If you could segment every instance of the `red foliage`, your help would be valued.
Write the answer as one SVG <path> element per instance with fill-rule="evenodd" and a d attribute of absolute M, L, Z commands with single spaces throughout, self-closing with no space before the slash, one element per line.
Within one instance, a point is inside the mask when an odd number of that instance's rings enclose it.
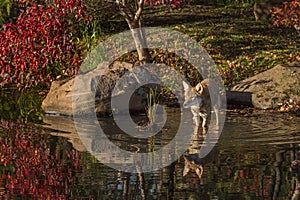
<path fill-rule="evenodd" d="M 293 0 L 289 2 L 283 2 L 283 6 L 280 8 L 273 8 L 272 12 L 273 24 L 278 26 L 279 25 L 290 26 L 294 26 L 295 28 L 299 27 L 300 29 L 300 0 Z"/>
<path fill-rule="evenodd" d="M 4 188 L 5 198 L 9 199 L 16 195 L 29 195 L 36 199 L 67 199 L 71 194 L 71 187 L 76 183 L 76 179 L 73 174 L 80 169 L 79 164 L 79 155 L 77 151 L 71 150 L 70 152 L 66 152 L 67 158 L 62 162 L 57 156 L 50 153 L 50 148 L 47 142 L 48 136 L 40 133 L 38 129 L 34 127 L 25 126 L 19 123 L 0 121 L 0 129 L 4 130 L 0 138 L 0 145 L 1 149 L 0 154 L 0 188 Z"/>
<path fill-rule="evenodd" d="M 193 0 L 145 0 L 145 3 L 151 6 L 163 5 L 164 4 L 170 5 L 174 8 L 181 8 L 183 4 L 188 3 L 189 3 Z"/>
<path fill-rule="evenodd" d="M 4 25 L 3 30 L 0 34 L 0 86 L 9 83 L 16 83 L 20 87 L 29 87 L 40 83 L 49 84 L 58 75 L 62 73 L 69 75 L 74 75 L 79 67 L 81 61 L 80 54 L 76 51 L 76 47 L 71 41 L 70 33 L 75 22 L 84 18 L 85 7 L 81 0 L 54 0 L 49 6 L 34 4 L 31 6 L 27 7 L 25 11 L 21 13 L 16 22 Z"/>

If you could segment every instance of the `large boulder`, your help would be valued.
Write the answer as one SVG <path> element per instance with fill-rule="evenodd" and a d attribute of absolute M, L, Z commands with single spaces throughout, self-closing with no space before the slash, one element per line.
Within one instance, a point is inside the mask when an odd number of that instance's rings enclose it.
<path fill-rule="evenodd" d="M 143 68 L 134 69 L 134 73 L 129 73 L 129 76 L 124 76 L 127 78 L 121 80 L 119 79 L 127 72 L 133 70 L 133 64 L 122 62 L 114 62 L 111 66 L 104 62 L 100 64 L 97 68 L 90 70 L 79 75 L 74 78 L 63 80 L 54 81 L 51 86 L 50 90 L 42 104 L 42 108 L 46 114 L 67 115 L 73 115 L 75 113 L 95 112 L 99 115 L 111 114 L 111 98 L 114 98 L 117 104 L 124 104 L 123 99 L 130 97 L 129 107 L 131 112 L 144 112 L 146 105 L 147 90 L 150 88 L 145 86 L 136 90 L 134 89 L 141 79 L 146 82 L 150 82 L 156 80 L 156 77 Z M 119 80 L 123 83 L 116 85 Z M 131 95 L 130 91 L 134 90 L 135 92 Z M 91 101 L 95 101 L 92 104 Z M 114 92 L 112 96 L 112 91 Z"/>
<path fill-rule="evenodd" d="M 55 81 L 52 82 L 50 90 L 45 98 L 42 103 L 42 108 L 45 113 L 49 114 L 68 115 L 72 115 L 72 92 L 74 83 L 74 79 L 67 79 L 63 80 Z"/>
<path fill-rule="evenodd" d="M 246 95 L 251 98 L 251 102 L 254 107 L 261 109 L 274 109 L 279 108 L 288 104 L 292 104 L 289 106 L 299 105 L 300 101 L 300 63 L 296 64 L 297 63 L 289 65 L 279 65 L 275 67 L 264 72 L 258 74 L 250 78 L 244 80 L 234 86 L 229 93 L 228 97 L 232 93 L 240 93 L 242 97 Z M 243 100 L 249 103 L 248 98 Z M 237 99 L 240 97 L 236 96 L 235 98 Z"/>

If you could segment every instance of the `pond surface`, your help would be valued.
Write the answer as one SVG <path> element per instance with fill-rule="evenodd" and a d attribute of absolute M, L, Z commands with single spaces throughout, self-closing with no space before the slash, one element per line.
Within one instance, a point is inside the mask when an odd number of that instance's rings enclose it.
<path fill-rule="evenodd" d="M 297 199 L 300 191 L 300 175 L 297 168 L 300 157 L 300 118 L 290 114 L 273 114 L 269 113 L 245 116 L 228 112 L 222 133 L 218 143 L 208 156 L 198 162 L 193 156 L 198 152 L 204 138 L 200 131 L 193 133 L 186 156 L 182 156 L 170 165 L 154 172 L 140 173 L 125 173 L 111 168 L 101 163 L 87 151 L 76 132 L 73 121 L 69 118 L 45 116 L 45 125 L 43 129 L 24 125 L 18 122 L 10 123 L 2 121 L 0 127 L 1 145 L 0 158 L 0 194 L 3 199 L 140 199 Z M 170 117 L 174 119 L 169 121 L 160 133 L 148 140 L 143 140 L 129 137 L 118 129 L 111 128 L 114 122 L 110 118 L 99 119 L 99 123 L 103 128 L 109 139 L 119 146 L 129 151 L 136 151 L 137 146 L 140 151 L 155 150 L 164 146 L 174 137 L 178 124 L 179 109 L 170 109 Z M 196 173 L 202 166 L 203 174 Z M 179 143 L 175 145 L 188 145 Z"/>

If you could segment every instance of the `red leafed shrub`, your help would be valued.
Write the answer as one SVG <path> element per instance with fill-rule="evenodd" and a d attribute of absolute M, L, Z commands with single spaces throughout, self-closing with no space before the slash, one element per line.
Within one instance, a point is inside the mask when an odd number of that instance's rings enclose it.
<path fill-rule="evenodd" d="M 28 197 L 30 196 L 34 199 L 68 199 L 71 195 L 71 189 L 76 183 L 75 172 L 82 170 L 79 163 L 80 159 L 80 156 L 78 152 L 74 150 L 66 150 L 63 157 L 60 152 L 51 152 L 49 144 L 49 136 L 42 133 L 40 129 L 26 125 L 26 126 L 18 122 L 10 122 L 0 121 L 0 149 L 0 187 L 4 193 L 3 199 L 12 199 L 16 196 Z"/>
<path fill-rule="evenodd" d="M 40 83 L 49 84 L 58 75 L 64 73 L 67 75 L 74 75 L 78 69 L 81 59 L 79 52 L 71 41 L 70 33 L 75 30 L 76 24 L 80 20 L 85 19 L 84 16 L 85 7 L 81 0 L 56 0 L 47 2 L 45 5 L 34 4 L 31 6 L 27 7 L 25 11 L 21 13 L 16 22 L 4 25 L 2 32 L 0 34 L 0 86 L 9 83 L 15 83 L 20 87 L 29 87 Z"/>
<path fill-rule="evenodd" d="M 189 3 L 193 0 L 145 0 L 145 3 L 151 6 L 163 5 L 164 4 L 170 5 L 174 8 L 181 8 L 183 4 L 188 3 Z"/>
<path fill-rule="evenodd" d="M 283 2 L 283 6 L 279 8 L 273 8 L 272 13 L 273 24 L 277 26 L 279 25 L 288 26 L 293 26 L 297 29 L 299 29 L 300 27 L 300 0 L 293 0 L 289 2 Z"/>

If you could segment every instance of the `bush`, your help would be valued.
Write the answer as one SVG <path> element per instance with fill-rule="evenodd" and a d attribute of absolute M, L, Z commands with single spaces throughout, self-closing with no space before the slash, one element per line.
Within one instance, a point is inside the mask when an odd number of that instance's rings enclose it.
<path fill-rule="evenodd" d="M 289 27 L 290 26 L 291 26 L 295 27 L 298 32 L 300 33 L 300 0 L 293 0 L 289 2 L 283 2 L 283 7 L 279 8 L 273 8 L 272 13 L 273 24 L 277 26 L 281 25 Z"/>
<path fill-rule="evenodd" d="M 72 42 L 71 33 L 76 30 L 76 24 L 82 20 L 86 20 L 84 12 L 85 7 L 81 0 L 53 0 L 44 5 L 37 4 L 27 7 L 25 11 L 21 13 L 16 22 L 5 24 L 3 30 L 0 34 L 0 86 L 7 84 L 16 84 L 18 88 L 30 87 L 34 85 L 43 84 L 47 85 L 59 75 L 64 74 L 69 76 L 74 75 L 77 71 L 81 62 L 81 56 L 74 43 Z"/>

